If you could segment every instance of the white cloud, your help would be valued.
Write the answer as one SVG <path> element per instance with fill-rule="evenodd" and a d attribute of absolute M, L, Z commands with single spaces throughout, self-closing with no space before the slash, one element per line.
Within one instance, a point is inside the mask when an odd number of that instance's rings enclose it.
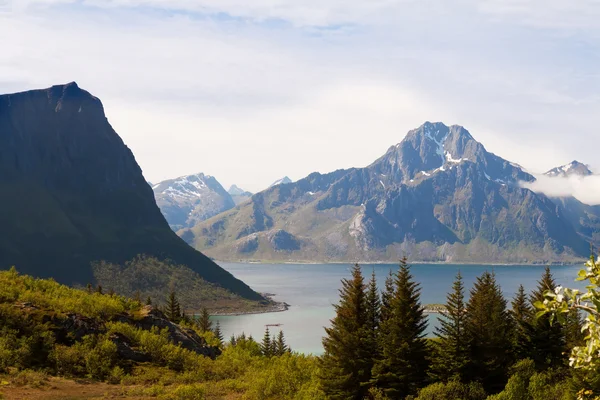
<path fill-rule="evenodd" d="M 337 168 L 367 165 L 400 140 L 407 131 L 428 120 L 464 125 L 491 151 L 536 171 L 544 171 L 574 158 L 593 165 L 600 142 L 599 127 L 600 51 L 596 27 L 590 25 L 597 3 L 576 1 L 543 9 L 538 1 L 457 1 L 260 0 L 14 0 L 0 10 L 0 37 L 5 38 L 0 56 L 0 93 L 44 87 L 73 80 L 103 100 L 109 120 L 134 152 L 148 179 L 152 181 L 204 170 L 226 184 L 233 183 L 257 191 L 285 174 L 297 179 L 315 171 L 326 172 Z M 569 18 L 568 26 L 556 19 L 562 12 Z"/>
<path fill-rule="evenodd" d="M 543 175 L 538 175 L 535 182 L 529 183 L 523 182 L 522 186 L 536 192 L 543 193 L 550 197 L 574 197 L 585 204 L 596 205 L 600 205 L 600 175 L 594 175 L 583 177 L 578 176 L 562 177 L 550 177 Z"/>

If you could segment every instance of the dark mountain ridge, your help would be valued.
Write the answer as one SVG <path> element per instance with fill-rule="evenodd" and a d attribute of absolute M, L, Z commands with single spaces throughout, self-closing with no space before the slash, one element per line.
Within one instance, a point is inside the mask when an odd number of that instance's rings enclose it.
<path fill-rule="evenodd" d="M 94 281 L 90 262 L 101 259 L 121 264 L 139 254 L 147 254 L 188 266 L 206 280 L 249 299 L 262 299 L 259 295 L 199 252 L 191 248 L 172 232 L 155 203 L 153 193 L 133 155 L 107 121 L 101 101 L 73 83 L 44 89 L 0 96 L 0 191 L 3 200 L 0 209 L 0 267 L 7 268 L 14 264 L 23 273 L 44 277 L 52 277 L 61 282 L 85 284 Z"/>

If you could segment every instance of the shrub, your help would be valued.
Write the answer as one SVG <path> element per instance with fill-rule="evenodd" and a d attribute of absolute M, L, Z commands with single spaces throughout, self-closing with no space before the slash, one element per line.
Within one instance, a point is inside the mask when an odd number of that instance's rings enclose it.
<path fill-rule="evenodd" d="M 46 373 L 38 371 L 24 370 L 19 372 L 11 378 L 11 383 L 16 386 L 29 386 L 34 388 L 38 388 L 46 385 L 48 381 L 48 377 Z"/>
<path fill-rule="evenodd" d="M 417 400 L 484 400 L 487 396 L 482 386 L 477 383 L 473 383 L 465 384 L 459 381 L 451 381 L 447 383 L 442 383 L 440 382 L 432 384 L 422 389 L 419 393 Z"/>

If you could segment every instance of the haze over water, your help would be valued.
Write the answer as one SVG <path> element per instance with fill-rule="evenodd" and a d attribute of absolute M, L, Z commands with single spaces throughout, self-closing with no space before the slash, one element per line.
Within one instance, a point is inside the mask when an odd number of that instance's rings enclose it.
<path fill-rule="evenodd" d="M 260 264 L 218 263 L 224 268 L 259 292 L 276 294 L 273 299 L 291 304 L 288 311 L 274 313 L 213 317 L 213 321 L 219 320 L 226 340 L 233 334 L 250 333 L 256 340 L 261 341 L 267 324 L 283 324 L 269 329 L 276 334 L 281 328 L 284 332 L 288 343 L 294 351 L 317 354 L 321 354 L 323 350 L 321 342 L 325 326 L 329 326 L 330 320 L 334 315 L 333 304 L 338 302 L 341 279 L 350 277 L 350 264 Z M 422 304 L 445 303 L 446 294 L 450 289 L 458 269 L 462 273 L 467 294 L 476 278 L 484 272 L 493 270 L 509 304 L 519 285 L 523 284 L 528 294 L 535 288 L 544 268 L 540 266 L 457 265 L 441 264 L 414 264 L 411 269 L 414 279 L 421 284 L 422 292 L 421 296 Z M 582 265 L 573 266 L 553 266 L 551 269 L 557 284 L 570 287 L 584 287 L 582 283 L 574 281 Z M 383 287 L 384 281 L 390 270 L 397 271 L 397 264 L 363 264 L 362 268 L 366 279 L 370 279 L 371 271 L 375 271 L 380 289 Z M 429 314 L 429 335 L 439 319 L 437 314 Z"/>

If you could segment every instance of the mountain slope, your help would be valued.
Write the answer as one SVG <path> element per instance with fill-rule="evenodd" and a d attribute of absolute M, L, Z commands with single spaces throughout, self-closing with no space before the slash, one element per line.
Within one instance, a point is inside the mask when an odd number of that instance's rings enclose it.
<path fill-rule="evenodd" d="M 292 183 L 292 180 L 288 177 L 286 176 L 274 182 L 268 188 L 273 187 L 281 184 L 285 184 Z"/>
<path fill-rule="evenodd" d="M 185 227 L 192 227 L 196 224 L 235 206 L 234 200 L 231 196 L 213 176 L 198 173 L 164 181 L 152 186 L 156 202 L 167 221 L 173 230 L 178 230 Z"/>
<path fill-rule="evenodd" d="M 410 131 L 402 142 L 390 148 L 383 156 L 367 167 L 336 171 L 328 174 L 314 173 L 296 182 L 273 187 L 254 195 L 250 201 L 180 233 L 190 243 L 219 259 L 248 259 L 338 261 L 370 260 L 375 261 L 394 261 L 406 253 L 414 260 L 429 261 L 516 262 L 564 261 L 584 257 L 589 247 L 569 218 L 547 197 L 520 187 L 519 182 L 535 180 L 520 167 L 489 152 L 462 127 L 426 122 L 421 128 Z"/>
<path fill-rule="evenodd" d="M 72 83 L 44 89 L 0 96 L 0 192 L 2 199 L 0 210 L 0 269 L 15 265 L 21 272 L 43 277 L 52 277 L 61 282 L 85 284 L 94 280 L 90 261 L 99 260 L 120 263 L 132 259 L 138 254 L 144 254 L 186 265 L 206 280 L 247 298 L 261 300 L 260 296 L 202 254 L 186 245 L 169 227 L 155 203 L 153 194 L 131 152 L 107 121 L 100 100 Z"/>

